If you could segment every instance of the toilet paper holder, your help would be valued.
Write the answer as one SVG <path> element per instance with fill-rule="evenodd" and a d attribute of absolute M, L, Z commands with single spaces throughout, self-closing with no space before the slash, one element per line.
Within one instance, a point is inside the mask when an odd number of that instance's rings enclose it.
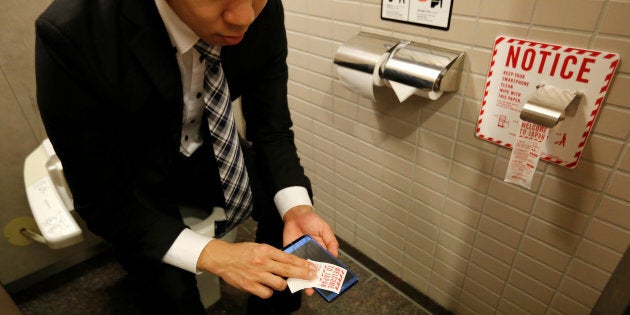
<path fill-rule="evenodd" d="M 574 91 L 567 89 L 563 89 L 552 85 L 541 83 L 536 86 L 536 93 L 524 103 L 519 116 L 521 120 L 526 121 L 549 128 L 553 128 L 561 121 L 565 119 L 567 110 L 573 106 L 578 106 L 584 93 L 578 91 Z"/>
<path fill-rule="evenodd" d="M 363 32 L 361 32 L 339 47 L 334 57 L 334 63 L 340 67 L 345 67 L 367 73 L 373 73 L 374 85 L 380 86 L 392 81 L 401 84 L 416 88 L 423 93 L 417 94 L 422 96 L 431 95 L 438 95 L 433 100 L 444 92 L 453 92 L 458 90 L 460 83 L 465 53 L 431 45 L 395 39 L 385 36 Z"/>

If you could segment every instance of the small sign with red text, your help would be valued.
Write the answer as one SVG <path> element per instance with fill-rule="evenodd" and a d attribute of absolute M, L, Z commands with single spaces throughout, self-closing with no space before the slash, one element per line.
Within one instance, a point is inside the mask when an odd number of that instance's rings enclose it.
<path fill-rule="evenodd" d="M 511 149 L 515 147 L 522 132 L 535 132 L 538 138 L 529 140 L 540 140 L 543 133 L 527 128 L 523 129 L 519 118 L 525 104 L 534 97 L 541 85 L 547 88 L 555 87 L 560 91 L 572 91 L 581 95 L 578 103 L 566 108 L 565 117 L 545 133 L 545 138 L 537 144 L 540 159 L 551 163 L 569 168 L 576 167 L 584 149 L 589 135 L 604 102 L 605 97 L 619 61 L 619 54 L 508 37 L 499 35 L 495 41 L 475 134 L 479 138 Z"/>
<path fill-rule="evenodd" d="M 317 265 L 317 276 L 312 280 L 306 280 L 295 278 L 291 278 L 287 279 L 287 283 L 291 292 L 294 293 L 300 290 L 308 288 L 317 288 L 333 292 L 339 294 L 345 278 L 347 270 L 337 265 L 309 260 L 313 263 Z"/>

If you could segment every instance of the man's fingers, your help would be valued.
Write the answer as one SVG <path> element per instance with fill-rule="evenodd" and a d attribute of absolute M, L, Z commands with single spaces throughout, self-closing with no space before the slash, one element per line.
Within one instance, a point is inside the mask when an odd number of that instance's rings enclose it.
<path fill-rule="evenodd" d="M 291 264 L 277 262 L 273 261 L 275 262 L 270 262 L 269 268 L 270 272 L 276 275 L 288 278 L 298 278 L 306 280 L 311 280 L 316 276 L 317 266 L 307 261 L 306 262 L 306 267 L 302 265 L 298 266 Z"/>

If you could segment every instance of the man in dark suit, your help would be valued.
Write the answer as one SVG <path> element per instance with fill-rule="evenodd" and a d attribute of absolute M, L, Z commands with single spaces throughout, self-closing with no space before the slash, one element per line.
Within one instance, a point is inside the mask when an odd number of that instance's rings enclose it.
<path fill-rule="evenodd" d="M 336 256 L 339 246 L 329 225 L 312 211 L 310 182 L 304 173 L 296 153 L 287 101 L 287 47 L 281 0 L 56 0 L 36 21 L 36 70 L 38 103 L 47 133 L 64 167 L 64 172 L 74 198 L 76 209 L 92 231 L 113 245 L 116 254 L 134 282 L 146 309 L 153 312 L 186 314 L 203 313 L 193 273 L 200 271 L 214 272 L 234 287 L 253 293 L 248 308 L 258 313 L 287 313 L 300 307 L 299 295 L 287 295 L 285 277 L 310 278 L 314 275 L 312 264 L 278 249 L 304 234 L 310 234 Z M 256 243 L 231 244 L 191 232 L 183 223 L 177 206 L 186 203 L 212 211 L 221 211 L 226 204 L 212 144 L 214 134 L 208 130 L 208 120 L 202 95 L 205 63 L 194 46 L 200 40 L 212 47 L 221 47 L 220 59 L 232 100 L 241 97 L 246 129 L 242 143 L 253 199 L 253 216 L 258 222 Z M 227 233 L 217 224 L 217 236 Z"/>

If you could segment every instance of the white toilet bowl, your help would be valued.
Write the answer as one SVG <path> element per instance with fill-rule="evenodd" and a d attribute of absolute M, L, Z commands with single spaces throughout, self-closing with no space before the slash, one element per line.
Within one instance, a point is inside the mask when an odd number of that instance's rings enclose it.
<path fill-rule="evenodd" d="M 214 236 L 214 224 L 216 220 L 225 220 L 225 211 L 220 208 L 214 208 L 212 215 L 208 216 L 206 212 L 201 209 L 184 206 L 180 206 L 180 212 L 186 225 L 190 227 L 195 232 L 212 237 Z M 196 276 L 197 280 L 197 284 L 200 294 L 202 303 L 206 309 L 215 303 L 220 299 L 220 281 L 219 277 L 211 273 L 203 272 Z M 235 228 L 219 239 L 231 243 L 235 241 L 237 234 L 237 229 Z"/>

